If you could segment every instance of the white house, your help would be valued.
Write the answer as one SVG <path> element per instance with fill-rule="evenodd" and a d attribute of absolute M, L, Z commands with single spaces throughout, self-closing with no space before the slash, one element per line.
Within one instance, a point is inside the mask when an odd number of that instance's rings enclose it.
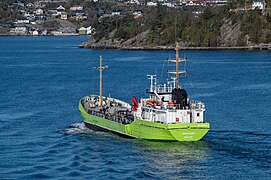
<path fill-rule="evenodd" d="M 147 6 L 157 6 L 157 3 L 153 2 L 149 2 L 148 1 Z"/>
<path fill-rule="evenodd" d="M 80 36 L 81 35 L 86 35 L 87 33 L 87 29 L 84 27 L 82 27 L 78 30 Z"/>
<path fill-rule="evenodd" d="M 58 15 L 59 15 L 64 12 L 65 12 L 65 8 L 64 7 L 60 5 L 56 10 Z"/>
<path fill-rule="evenodd" d="M 33 12 L 37 15 L 41 15 L 45 12 L 43 10 L 39 8 L 40 9 L 38 9 L 35 11 Z"/>
<path fill-rule="evenodd" d="M 47 35 L 48 33 L 48 31 L 47 30 L 43 30 L 41 33 L 41 35 Z"/>
<path fill-rule="evenodd" d="M 21 35 L 25 35 L 29 32 L 28 31 L 27 27 L 23 26 L 17 26 L 19 27 L 12 28 L 10 31 L 11 34 Z"/>
<path fill-rule="evenodd" d="M 111 14 L 112 16 L 117 15 L 121 15 L 121 11 L 119 10 L 114 10 Z"/>
<path fill-rule="evenodd" d="M 19 21 L 18 19 L 16 23 L 19 24 L 29 24 L 30 22 L 30 20 L 26 19 L 19 19 Z"/>
<path fill-rule="evenodd" d="M 25 6 L 24 2 L 18 1 L 13 4 L 17 5 L 21 7 L 24 7 Z"/>
<path fill-rule="evenodd" d="M 34 7 L 34 4 L 33 3 L 29 3 L 25 6 L 30 7 Z"/>
<path fill-rule="evenodd" d="M 36 30 L 35 29 L 32 33 L 34 37 L 35 36 L 39 35 L 39 32 Z"/>
<path fill-rule="evenodd" d="M 60 31 L 51 31 L 51 34 L 55 36 L 61 36 L 62 34 L 62 32 Z"/>
<path fill-rule="evenodd" d="M 87 34 L 88 35 L 92 34 L 93 30 L 92 26 L 90 26 L 86 28 Z"/>
<path fill-rule="evenodd" d="M 213 4 L 213 3 L 217 4 L 220 0 L 207 0 L 203 1 L 197 0 L 185 0 L 184 2 L 183 0 L 181 4 L 185 4 L 187 6 L 206 6 L 206 4 Z"/>
<path fill-rule="evenodd" d="M 46 2 L 36 1 L 34 5 L 35 5 L 36 8 L 41 8 L 45 7 L 45 4 L 44 3 Z"/>
<path fill-rule="evenodd" d="M 68 18 L 67 13 L 66 12 L 62 12 L 60 16 L 61 19 L 63 20 L 67 20 Z"/>
<path fill-rule="evenodd" d="M 134 10 L 133 13 L 134 16 L 143 16 L 143 11 L 141 10 Z"/>
<path fill-rule="evenodd" d="M 70 7 L 70 11 L 82 11 L 84 9 L 83 6 L 72 6 L 74 7 Z"/>
<path fill-rule="evenodd" d="M 163 6 L 171 7 L 175 7 L 176 6 L 172 3 L 162 3 Z"/>
<path fill-rule="evenodd" d="M 139 5 L 140 4 L 139 0 L 130 0 L 125 3 L 127 4 L 135 4 Z"/>
<path fill-rule="evenodd" d="M 16 27 L 15 28 L 16 32 L 22 32 L 26 33 L 27 31 L 27 27 L 23 26 L 20 27 L 20 26 Z"/>
<path fill-rule="evenodd" d="M 257 8 L 263 11 L 265 11 L 266 6 L 266 2 L 263 0 L 254 0 L 252 4 L 252 9 L 256 9 Z"/>
<path fill-rule="evenodd" d="M 33 16 L 32 15 L 32 13 L 28 12 L 26 12 L 22 15 L 25 17 Z"/>
<path fill-rule="evenodd" d="M 78 15 L 74 18 L 78 21 L 82 20 L 86 20 L 87 18 L 87 16 L 85 15 Z"/>
<path fill-rule="evenodd" d="M 32 13 L 25 13 L 24 16 L 25 18 L 31 21 L 35 20 L 35 15 Z"/>

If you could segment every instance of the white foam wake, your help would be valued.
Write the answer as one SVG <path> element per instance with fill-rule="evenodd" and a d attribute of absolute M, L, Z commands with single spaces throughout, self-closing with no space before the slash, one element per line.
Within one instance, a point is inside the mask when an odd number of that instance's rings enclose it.
<path fill-rule="evenodd" d="M 68 134 L 79 134 L 86 133 L 91 130 L 89 130 L 89 129 L 85 127 L 84 123 L 76 123 L 72 124 L 68 127 L 70 128 L 65 129 L 65 133 Z"/>

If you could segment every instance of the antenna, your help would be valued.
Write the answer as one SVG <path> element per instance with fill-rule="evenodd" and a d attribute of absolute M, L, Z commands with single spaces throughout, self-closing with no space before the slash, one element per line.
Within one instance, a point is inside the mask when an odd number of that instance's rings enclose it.
<path fill-rule="evenodd" d="M 146 76 L 150 78 L 147 78 L 151 80 L 150 88 L 150 92 L 152 92 L 156 89 L 154 89 L 156 85 L 156 75 L 148 75 Z"/>
<path fill-rule="evenodd" d="M 179 74 L 178 76 L 179 72 L 179 66 L 178 68 L 179 62 L 178 63 L 179 57 L 179 44 L 180 43 L 176 42 L 176 86 L 174 87 L 178 88 L 179 86 Z"/>
<path fill-rule="evenodd" d="M 177 15 L 175 18 L 175 41 L 177 41 Z"/>

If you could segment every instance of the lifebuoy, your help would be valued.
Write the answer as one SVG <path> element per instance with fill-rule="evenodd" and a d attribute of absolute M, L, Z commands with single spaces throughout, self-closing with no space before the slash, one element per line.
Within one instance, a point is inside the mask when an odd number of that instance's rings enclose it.
<path fill-rule="evenodd" d="M 151 106 L 154 107 L 156 102 L 155 100 L 151 99 L 149 101 L 148 99 L 146 103 Z"/>
<path fill-rule="evenodd" d="M 174 102 L 168 102 L 168 105 L 174 105 Z"/>
<path fill-rule="evenodd" d="M 155 105 L 159 106 L 163 103 L 159 101 L 158 102 L 154 101 L 156 100 L 150 99 L 146 101 L 147 104 L 152 106 L 153 107 L 157 106 Z"/>

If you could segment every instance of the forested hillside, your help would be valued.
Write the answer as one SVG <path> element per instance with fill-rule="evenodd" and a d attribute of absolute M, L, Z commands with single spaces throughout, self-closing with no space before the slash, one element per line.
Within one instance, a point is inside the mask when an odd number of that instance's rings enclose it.
<path fill-rule="evenodd" d="M 143 32 L 147 32 L 141 44 L 145 46 L 156 46 L 171 45 L 177 40 L 181 42 L 183 46 L 198 47 L 213 47 L 242 46 L 253 45 L 261 43 L 271 43 L 271 17 L 269 13 L 258 10 L 234 10 L 229 8 L 234 6 L 230 5 L 227 6 L 205 7 L 202 14 L 196 14 L 191 11 L 185 11 L 182 9 L 177 9 L 167 8 L 163 6 L 159 6 L 156 8 L 151 8 L 147 7 L 143 8 L 144 14 L 144 18 L 134 18 L 134 16 L 128 15 L 103 18 L 100 22 L 96 24 L 96 34 L 93 36 L 98 44 L 101 39 L 110 39 L 111 41 L 119 46 L 121 43 L 139 35 Z"/>

